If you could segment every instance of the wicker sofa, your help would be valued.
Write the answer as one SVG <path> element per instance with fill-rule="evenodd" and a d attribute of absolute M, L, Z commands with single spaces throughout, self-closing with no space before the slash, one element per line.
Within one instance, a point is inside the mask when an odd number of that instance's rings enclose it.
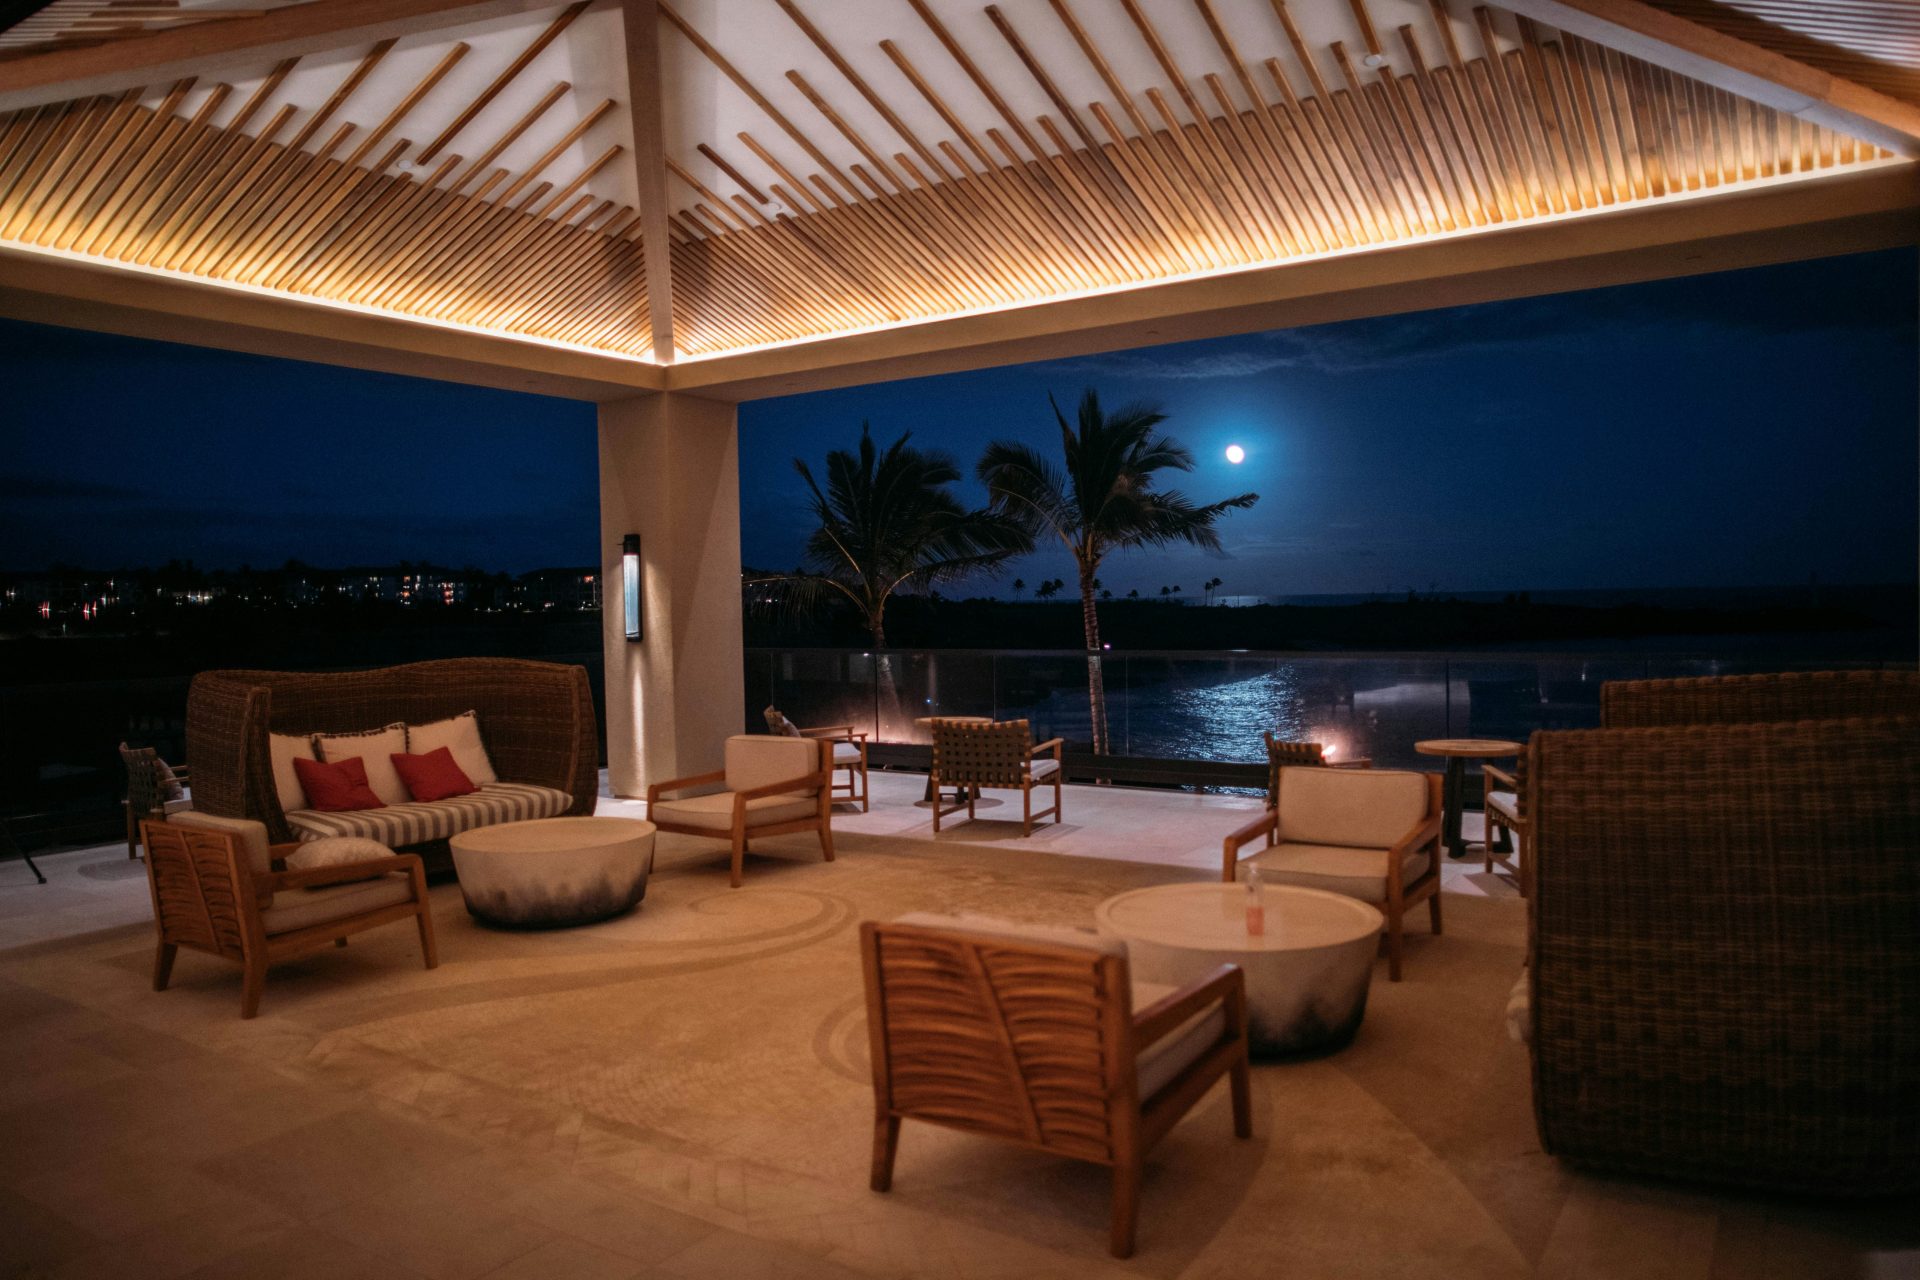
<path fill-rule="evenodd" d="M 1877 1195 L 1920 1190 L 1920 718 L 1889 716 L 1536 732 L 1526 754 L 1534 867 L 1529 1007 L 1536 1116 L 1544 1148 L 1579 1164 L 1632 1173 L 1827 1195 Z M 1811 695 L 1882 698 L 1904 682 L 1851 678 L 1810 683 L 1761 676 L 1722 690 L 1689 689 L 1663 709 L 1634 699 L 1673 691 L 1602 691 L 1615 716 L 1653 716 L 1681 709 L 1724 715 L 1825 710 Z"/>
<path fill-rule="evenodd" d="M 473 658 L 431 661 L 363 671 L 312 673 L 236 670 L 207 671 L 194 678 L 189 695 L 185 748 L 195 781 L 195 807 L 200 813 L 261 822 L 273 844 L 325 834 L 290 822 L 278 798 L 269 751 L 268 734 L 347 733 L 374 729 L 397 720 L 420 725 L 475 710 L 489 756 L 505 788 L 483 788 L 481 796 L 434 802 L 448 811 L 435 817 L 433 838 L 411 843 L 428 854 L 430 869 L 445 866 L 444 840 L 455 831 L 514 817 L 592 813 L 598 790 L 598 747 L 595 715 L 586 671 L 582 667 L 516 659 Z M 524 813 L 513 804 L 514 787 L 563 793 Z"/>
<path fill-rule="evenodd" d="M 1605 728 L 1644 728 L 1664 726 L 1778 722 L 1876 716 L 1920 716 L 1920 670 L 1803 671 L 1731 676 L 1607 682 L 1600 689 L 1601 726 Z"/>

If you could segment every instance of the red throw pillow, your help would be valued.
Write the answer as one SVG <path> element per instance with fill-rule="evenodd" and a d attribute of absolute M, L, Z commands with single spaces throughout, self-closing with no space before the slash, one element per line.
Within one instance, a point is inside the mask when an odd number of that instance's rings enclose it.
<path fill-rule="evenodd" d="M 313 809 L 323 811 L 352 811 L 385 807 L 384 803 L 370 788 L 363 759 L 349 756 L 335 763 L 298 758 L 292 761 L 300 782 Z"/>
<path fill-rule="evenodd" d="M 458 765 L 448 747 L 443 746 L 425 754 L 392 753 L 391 760 L 403 783 L 415 801 L 433 801 L 471 793 L 477 789 L 469 777 Z"/>

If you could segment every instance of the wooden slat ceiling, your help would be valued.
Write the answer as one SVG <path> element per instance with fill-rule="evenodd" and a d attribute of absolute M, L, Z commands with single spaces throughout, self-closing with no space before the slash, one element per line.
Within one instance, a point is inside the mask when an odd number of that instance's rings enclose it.
<path fill-rule="evenodd" d="M 1887 161 L 1890 154 L 1494 8 L 1445 0 L 852 0 L 662 0 L 663 97 L 674 354 L 686 359 L 1108 289 L 1409 242 Z M 223 81 L 189 81 L 0 115 L 0 241 L 646 359 L 652 348 L 619 3 L 603 1 L 281 63 Z"/>
<path fill-rule="evenodd" d="M 1657 7 L 1907 102 L 1920 103 L 1920 4 L 1913 0 L 1650 0 Z"/>
<path fill-rule="evenodd" d="M 55 0 L 0 33 L 0 57 L 38 51 L 50 47 L 71 47 L 96 44 L 204 22 L 243 18 L 271 9 L 312 2 L 308 0 L 254 0 L 236 5 L 222 0 Z"/>

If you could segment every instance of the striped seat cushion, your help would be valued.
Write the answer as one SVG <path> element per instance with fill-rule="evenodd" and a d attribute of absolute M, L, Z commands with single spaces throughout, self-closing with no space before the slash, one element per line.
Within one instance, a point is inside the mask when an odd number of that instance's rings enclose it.
<path fill-rule="evenodd" d="M 415 802 L 374 809 L 342 812 L 299 810 L 285 815 L 301 841 L 337 836 L 367 837 L 396 848 L 445 839 L 464 830 L 506 822 L 551 817 L 561 814 L 573 803 L 570 793 L 531 784 L 501 782 L 484 785 L 472 793 L 431 802 Z"/>

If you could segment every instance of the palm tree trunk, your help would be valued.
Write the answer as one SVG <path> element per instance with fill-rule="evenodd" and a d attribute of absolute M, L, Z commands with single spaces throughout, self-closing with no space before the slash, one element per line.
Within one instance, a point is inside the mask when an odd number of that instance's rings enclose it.
<path fill-rule="evenodd" d="M 886 652 L 886 641 L 882 617 L 876 614 L 870 617 L 870 633 L 874 651 L 876 690 L 878 696 L 876 734 L 884 739 L 890 733 L 904 736 L 905 728 L 901 723 L 903 715 L 901 701 L 890 656 Z"/>
<path fill-rule="evenodd" d="M 1080 576 L 1080 585 L 1086 646 L 1092 751 L 1097 755 L 1108 754 L 1109 740 L 1102 654 L 1092 572 L 1083 570 Z"/>

